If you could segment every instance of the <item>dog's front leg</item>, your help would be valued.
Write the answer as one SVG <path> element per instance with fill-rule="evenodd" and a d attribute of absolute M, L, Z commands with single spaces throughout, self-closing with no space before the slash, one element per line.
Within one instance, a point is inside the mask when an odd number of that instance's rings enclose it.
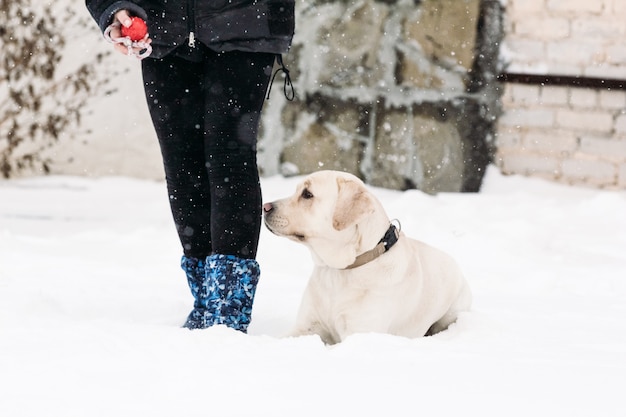
<path fill-rule="evenodd" d="M 336 317 L 333 323 L 333 326 L 337 335 L 338 342 L 342 342 L 351 335 L 362 333 L 389 333 L 388 318 L 378 310 L 368 308 L 374 303 L 370 300 L 364 304 L 363 308 L 357 308 Z"/>
<path fill-rule="evenodd" d="M 292 337 L 296 337 L 310 335 L 319 335 L 322 340 L 325 344 L 334 344 L 338 342 L 333 336 L 326 325 L 321 321 L 315 312 L 308 303 L 304 302 L 301 306 L 296 322 L 296 324 L 289 334 Z"/>

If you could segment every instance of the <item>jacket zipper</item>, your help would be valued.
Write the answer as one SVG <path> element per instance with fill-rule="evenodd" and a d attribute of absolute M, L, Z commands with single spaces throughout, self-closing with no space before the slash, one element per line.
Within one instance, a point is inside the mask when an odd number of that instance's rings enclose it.
<path fill-rule="evenodd" d="M 187 8 L 188 28 L 189 32 L 188 39 L 188 46 L 191 48 L 195 48 L 195 36 L 194 29 L 195 25 L 194 4 L 194 0 L 187 0 Z"/>

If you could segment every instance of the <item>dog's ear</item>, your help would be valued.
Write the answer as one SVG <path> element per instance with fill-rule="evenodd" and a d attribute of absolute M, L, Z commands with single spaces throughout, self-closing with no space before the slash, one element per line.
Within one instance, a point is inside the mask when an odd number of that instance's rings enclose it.
<path fill-rule="evenodd" d="M 375 211 L 374 202 L 362 184 L 349 179 L 337 178 L 338 192 L 338 196 L 333 217 L 333 227 L 340 232 L 348 227 L 357 223 L 365 217 Z"/>

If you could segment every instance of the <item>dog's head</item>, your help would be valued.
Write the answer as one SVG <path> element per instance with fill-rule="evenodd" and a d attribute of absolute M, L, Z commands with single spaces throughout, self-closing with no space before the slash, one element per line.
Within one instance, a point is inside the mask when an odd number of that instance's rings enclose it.
<path fill-rule="evenodd" d="M 381 236 L 377 236 L 388 227 L 389 221 L 381 205 L 358 178 L 350 174 L 334 171 L 320 171 L 306 177 L 297 187 L 296 192 L 290 197 L 270 203 L 266 203 L 263 208 L 265 224 L 274 234 L 288 238 L 308 246 L 318 264 L 324 264 L 334 268 L 344 268 L 354 262 L 356 256 L 376 245 Z"/>

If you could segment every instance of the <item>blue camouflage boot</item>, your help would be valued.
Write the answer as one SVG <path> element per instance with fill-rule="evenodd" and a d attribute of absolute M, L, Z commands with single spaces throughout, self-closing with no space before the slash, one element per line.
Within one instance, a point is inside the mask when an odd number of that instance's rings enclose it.
<path fill-rule="evenodd" d="M 213 315 L 213 324 L 223 324 L 229 327 L 246 333 L 251 320 L 252 307 L 260 273 L 259 264 L 253 259 L 245 259 L 230 255 L 215 254 L 207 257 L 205 263 L 208 294 L 206 307 Z"/>
<path fill-rule="evenodd" d="M 205 261 L 190 257 L 182 256 L 181 265 L 186 274 L 189 286 L 194 299 L 194 308 L 187 318 L 183 327 L 190 329 L 203 329 L 218 324 L 222 324 L 245 333 L 251 319 L 252 306 L 260 272 L 258 263 L 252 259 L 244 259 L 231 255 L 221 255 L 217 254 L 208 256 Z"/>
<path fill-rule="evenodd" d="M 206 270 L 204 261 L 196 258 L 183 256 L 181 260 L 181 268 L 185 271 L 190 289 L 194 299 L 194 308 L 188 316 L 186 321 L 183 327 L 190 329 L 201 329 L 209 327 L 213 324 L 213 315 L 209 313 L 203 300 L 207 300 L 208 290 L 206 283 Z"/>

